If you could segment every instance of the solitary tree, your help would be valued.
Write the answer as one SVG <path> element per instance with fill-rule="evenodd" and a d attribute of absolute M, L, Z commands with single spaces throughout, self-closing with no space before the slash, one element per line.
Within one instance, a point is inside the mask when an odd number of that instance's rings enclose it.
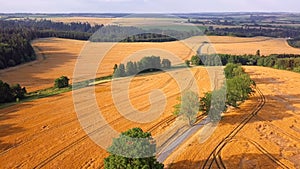
<path fill-rule="evenodd" d="M 63 76 L 61 77 L 56 79 L 55 82 L 54 87 L 57 88 L 62 88 L 70 86 L 69 85 L 69 78 L 65 76 Z"/>
<path fill-rule="evenodd" d="M 114 139 L 112 145 L 108 150 L 110 152 L 110 156 L 104 160 L 105 169 L 124 169 L 128 168 L 137 169 L 163 169 L 164 165 L 158 162 L 155 157 L 156 145 L 152 138 L 151 133 L 145 132 L 140 128 L 134 128 L 120 134 L 119 138 Z"/>
<path fill-rule="evenodd" d="M 256 52 L 256 56 L 260 56 L 261 54 L 260 55 L 260 50 L 257 50 Z"/>

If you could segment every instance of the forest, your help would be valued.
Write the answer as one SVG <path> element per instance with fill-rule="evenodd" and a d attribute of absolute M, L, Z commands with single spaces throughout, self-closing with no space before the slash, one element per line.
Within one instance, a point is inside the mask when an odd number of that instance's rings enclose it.
<path fill-rule="evenodd" d="M 247 37 L 264 36 L 268 37 L 281 38 L 290 38 L 290 40 L 296 39 L 299 38 L 300 32 L 300 28 L 292 27 L 275 26 L 271 27 L 262 26 L 256 25 L 258 26 L 244 26 L 233 28 L 226 27 L 224 28 L 215 28 L 211 27 L 205 31 L 205 34 L 208 35 L 227 36 Z"/>
<path fill-rule="evenodd" d="M 92 26 L 88 23 L 73 23 L 67 24 L 60 22 L 54 22 L 47 20 L 24 20 L 16 21 L 12 20 L 6 21 L 0 20 L 0 69 L 11 67 L 27 62 L 35 60 L 36 58 L 34 51 L 31 45 L 31 41 L 37 38 L 54 37 L 75 39 L 82 40 L 86 40 L 97 30 L 104 25 L 98 25 Z"/>

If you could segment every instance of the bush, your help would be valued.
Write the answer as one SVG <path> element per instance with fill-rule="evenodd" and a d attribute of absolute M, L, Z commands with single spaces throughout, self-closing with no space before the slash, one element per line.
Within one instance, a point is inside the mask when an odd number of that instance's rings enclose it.
<path fill-rule="evenodd" d="M 22 88 L 19 84 L 15 84 L 17 85 L 14 85 L 11 87 L 12 93 L 14 96 L 14 98 L 22 99 L 26 96 L 25 95 L 27 92 L 25 87 Z"/>
<path fill-rule="evenodd" d="M 63 76 L 61 77 L 56 79 L 55 82 L 54 87 L 57 88 L 64 88 L 69 86 L 69 78 L 65 76 Z"/>
<path fill-rule="evenodd" d="M 300 67 L 296 67 L 292 70 L 295 72 L 296 72 L 300 73 Z"/>
<path fill-rule="evenodd" d="M 11 86 L 8 84 L 0 80 L 0 103 L 4 103 L 11 102 L 17 100 L 23 99 L 25 97 L 26 91 L 25 87 L 22 88 L 19 84 Z"/>

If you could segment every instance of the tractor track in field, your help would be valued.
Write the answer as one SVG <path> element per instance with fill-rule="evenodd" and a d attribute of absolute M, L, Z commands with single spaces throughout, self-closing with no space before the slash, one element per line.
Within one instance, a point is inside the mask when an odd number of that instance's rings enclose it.
<path fill-rule="evenodd" d="M 76 145 L 85 140 L 91 135 L 95 134 L 103 129 L 106 125 L 103 126 L 95 130 L 90 133 L 86 134 L 73 142 L 67 146 L 53 154 L 49 157 L 45 159 L 41 162 L 32 168 L 41 168 L 43 167 L 52 161 L 56 158 Z M 174 122 L 176 118 L 172 115 L 170 116 L 158 123 L 148 129 L 147 131 L 154 131 L 164 123 L 167 123 Z M 171 76 L 164 84 L 160 86 L 160 88 L 164 88 L 165 87 L 171 82 L 173 78 Z M 110 122 L 112 124 L 116 124 L 122 119 L 124 118 L 120 117 Z M 186 88 L 187 89 L 191 87 L 195 81 L 195 80 L 193 77 Z M 194 77 L 198 77 L 200 71 L 198 68 L 197 71 L 194 76 Z M 175 93 L 168 98 L 170 98 L 178 95 L 178 93 Z M 77 120 L 76 118 L 75 121 Z M 102 167 L 101 165 L 100 168 Z M 110 104 L 109 106 L 111 106 Z"/>
<path fill-rule="evenodd" d="M 69 120 L 66 122 L 52 127 L 48 129 L 31 136 L 32 137 L 30 137 L 18 144 L 16 144 L 13 146 L 1 152 L 0 151 L 0 156 L 2 156 L 9 152 L 10 151 L 18 147 L 26 144 L 27 143 L 31 142 L 31 140 L 36 138 L 43 134 L 50 132 L 53 130 L 66 125 L 71 124 L 78 121 L 78 120 L 77 116 L 76 118 Z M 170 77 L 167 81 L 160 86 L 159 87 L 159 88 L 163 88 L 167 86 L 172 80 L 174 78 Z M 101 108 L 102 109 L 108 108 L 109 107 L 113 105 L 112 103 Z M 90 114 L 87 114 L 83 116 L 80 118 L 84 118 Z M 137 96 L 132 99 L 134 99 L 139 97 L 141 96 Z M 115 122 L 115 121 L 116 120 L 112 121 Z M 121 119 L 120 117 L 119 119 Z"/>
<path fill-rule="evenodd" d="M 226 169 L 226 167 L 222 159 L 221 154 L 222 149 L 231 141 L 235 139 L 234 137 L 238 134 L 238 133 L 252 118 L 256 117 L 256 116 L 261 109 L 262 109 L 266 102 L 265 96 L 263 94 L 260 90 L 260 89 L 256 87 L 256 92 L 259 94 L 260 98 L 259 104 L 257 106 L 252 112 L 251 114 L 250 114 L 236 127 L 216 146 L 209 156 L 205 161 L 203 166 L 202 169 L 211 169 L 214 162 L 218 168 L 222 169 Z M 271 154 L 267 152 L 264 148 L 257 143 L 253 141 L 248 139 L 248 141 L 252 144 L 272 161 L 277 164 L 281 167 L 284 168 L 288 168 L 288 167 L 277 159 Z"/>

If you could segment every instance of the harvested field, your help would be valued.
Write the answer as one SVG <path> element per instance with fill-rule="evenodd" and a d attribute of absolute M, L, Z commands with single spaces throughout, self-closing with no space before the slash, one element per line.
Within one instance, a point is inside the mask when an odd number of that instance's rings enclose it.
<path fill-rule="evenodd" d="M 0 128 L 2 132 L 0 136 L 0 161 L 6 161 L 2 168 L 31 168 L 35 167 L 56 168 L 96 168 L 103 165 L 103 158 L 107 157 L 107 152 L 94 143 L 81 128 L 74 109 L 74 104 L 71 92 L 23 103 L 0 110 Z M 299 74 L 267 68 L 253 67 L 247 67 L 247 71 L 256 82 L 266 98 L 266 102 L 263 108 L 247 124 L 222 150 L 220 155 L 227 168 L 232 168 L 238 165 L 247 168 L 263 165 L 267 168 L 279 167 L 283 164 L 289 167 L 299 168 L 298 159 L 300 131 L 299 118 L 299 94 Z M 118 43 L 112 47 L 112 43 L 87 43 L 83 41 L 70 40 L 53 38 L 36 40 L 33 44 L 41 53 L 42 59 L 32 64 L 16 67 L 12 70 L 7 70 L 0 73 L 1 80 L 11 83 L 19 83 L 30 91 L 51 87 L 55 78 L 65 75 L 72 78 L 77 58 L 85 44 L 86 45 L 80 56 L 86 56 L 89 62 L 82 67 L 89 69 L 89 63 L 98 63 L 99 56 L 110 49 L 99 66 L 96 70 L 96 77 L 110 75 L 113 71 L 112 67 L 116 63 L 125 62 L 129 60 L 136 60 L 144 56 L 159 55 L 163 57 L 176 56 L 173 61 L 177 63 L 175 58 L 189 59 L 195 52 L 202 42 L 207 41 L 202 37 L 194 37 L 181 42 L 151 43 Z M 90 88 L 79 89 L 78 93 L 96 92 L 97 105 L 106 121 L 118 132 L 134 127 L 140 127 L 146 130 L 152 128 L 152 133 L 156 136 L 166 130 L 173 121 L 168 121 L 172 115 L 173 107 L 178 101 L 179 92 L 178 83 L 167 73 L 155 73 L 147 76 L 137 76 L 131 81 L 128 94 L 118 90 L 114 91 L 128 97 L 133 107 L 138 110 L 145 113 L 152 109 L 149 99 L 149 93 L 154 89 L 159 89 L 165 94 L 166 100 L 165 108 L 161 116 L 148 123 L 136 123 L 123 117 L 114 104 L 114 99 L 112 95 L 112 82 L 96 85 L 94 90 Z M 191 139 L 181 148 L 164 162 L 171 168 L 196 167 L 202 166 L 209 155 L 222 139 L 256 108 L 257 104 L 263 100 L 258 93 L 242 105 L 240 109 L 232 110 L 226 114 L 216 130 L 206 143 L 201 145 L 197 139 Z M 243 53 L 248 51 L 254 54 L 257 46 L 262 52 L 279 48 L 279 44 L 285 44 L 283 39 L 216 37 L 208 37 L 217 46 L 225 46 L 229 54 Z M 207 72 L 204 68 L 193 68 L 191 72 L 195 75 L 200 95 L 211 89 Z M 91 104 L 91 99 L 80 101 L 82 109 L 87 112 L 96 110 Z M 288 50 L 297 53 L 299 49 L 283 46 L 280 53 Z M 244 51 L 239 51 L 228 42 L 237 42 L 232 45 L 246 46 Z M 124 111 L 128 111 L 126 99 L 119 103 L 125 107 Z M 158 109 L 160 100 L 154 97 L 154 105 Z M 269 152 L 269 156 L 261 152 L 261 146 Z M 266 162 L 252 160 L 254 156 Z M 267 44 L 278 44 L 274 48 Z M 206 52 L 205 44 L 201 51 Z M 182 77 L 186 81 L 189 86 L 189 80 Z M 253 45 L 251 51 L 248 45 Z M 218 53 L 225 53 L 219 51 L 216 47 Z M 159 124 L 162 120 L 165 123 Z"/>
<path fill-rule="evenodd" d="M 54 38 L 39 39 L 33 42 L 33 45 L 35 48 L 39 57 L 38 61 L 26 64 L 26 66 L 21 65 L 7 70 L 0 70 L 0 79 L 7 82 L 11 84 L 19 83 L 23 86 L 26 86 L 27 91 L 33 91 L 50 87 L 52 87 L 55 79 L 63 75 L 70 77 L 72 76 L 75 63 L 78 56 L 82 48 L 85 43 L 84 41 L 71 40 Z"/>
<path fill-rule="evenodd" d="M 274 53 L 292 53 L 296 54 L 300 53 L 300 49 L 293 48 L 289 46 L 284 39 L 272 39 L 263 37 L 253 38 L 219 37 L 221 36 L 210 36 L 208 37 L 195 37 L 187 39 L 181 42 L 151 43 L 118 43 L 114 45 L 111 43 L 104 43 L 88 44 L 84 49 L 85 42 L 83 41 L 61 39 L 55 38 L 50 38 L 37 40 L 32 44 L 47 58 L 36 63 L 28 64 L 31 66 L 20 66 L 19 71 L 0 71 L 0 77 L 1 79 L 10 83 L 19 83 L 27 88 L 28 91 L 33 91 L 44 88 L 51 87 L 55 78 L 65 75 L 72 79 L 74 69 L 77 59 L 81 51 L 83 55 L 86 55 L 93 59 L 91 62 L 99 62 L 99 57 L 94 57 L 97 56 L 106 55 L 105 56 L 96 74 L 97 77 L 111 74 L 113 71 L 112 67 L 116 63 L 125 62 L 129 60 L 137 60 L 143 56 L 159 55 L 162 57 L 168 57 L 175 56 L 184 60 L 188 59 L 195 54 L 200 45 L 202 53 L 215 53 L 215 49 L 217 53 L 238 54 L 255 54 L 257 49 L 261 49 L 261 54 L 266 55 Z M 203 41 L 212 41 L 213 47 L 206 44 L 202 45 Z M 107 54 L 102 54 L 112 48 Z M 97 55 L 92 53 L 98 51 Z"/>
<path fill-rule="evenodd" d="M 60 167 L 64 168 L 68 167 L 96 168 L 103 164 L 103 158 L 107 156 L 107 152 L 93 142 L 86 136 L 79 123 L 74 108 L 74 104 L 72 98 L 72 93 L 65 93 L 56 96 L 28 102 L 0 110 L 0 114 L 3 114 L 0 123 L 1 131 L 6 131 L 1 133 L 0 152 L 0 160 L 7 163 L 0 165 L 4 168 L 30 168 L 37 167 L 56 168 Z M 141 127 L 146 130 L 160 121 L 169 117 L 172 113 L 174 104 L 176 104 L 180 92 L 175 81 L 166 73 L 160 73 L 147 76 L 136 76 L 130 84 L 129 97 L 132 104 L 137 110 L 144 112 L 149 109 L 149 103 L 148 99 L 150 90 L 157 89 L 162 90 L 166 98 L 166 106 L 161 116 L 150 123 L 135 123 L 123 117 L 118 111 L 113 103 L 113 98 L 111 94 L 111 82 L 99 85 L 95 87 L 95 91 L 98 105 L 104 117 L 109 125 L 119 132 L 134 127 Z M 205 68 L 199 68 L 191 70 L 195 75 L 199 87 L 209 89 L 208 76 Z M 80 107 L 85 111 L 92 111 L 91 100 L 81 100 Z M 170 124 L 166 123 L 153 130 L 153 134 L 163 132 Z M 79 93 L 85 93 L 90 89 L 87 88 L 78 90 Z M 160 104 L 155 101 L 153 105 Z M 206 91 L 198 91 L 202 93 Z"/>
<path fill-rule="evenodd" d="M 260 67 L 246 67 L 246 70 L 255 81 L 258 87 L 262 93 L 257 92 L 251 99 L 242 104 L 241 108 L 236 110 L 232 110 L 224 115 L 216 130 L 206 142 L 201 144 L 199 141 L 199 135 L 191 139 L 168 159 L 166 163 L 171 168 L 197 168 L 208 167 L 211 163 L 212 168 L 217 168 L 217 162 L 219 166 L 223 165 L 227 168 L 255 168 L 259 167 L 268 168 L 300 168 L 299 160 L 300 148 L 300 126 L 299 122 L 300 118 L 299 114 L 300 110 L 299 99 L 299 91 L 298 87 L 300 83 L 299 79 L 300 74 L 268 68 Z M 213 161 L 213 156 L 208 158 L 210 154 L 218 144 L 246 118 L 254 112 L 257 110 L 257 115 L 253 113 L 253 117 L 248 120 L 245 126 L 227 141 L 224 147 L 219 147 L 218 151 L 215 155 L 216 159 Z M 261 107 L 256 107 L 261 103 L 265 104 Z"/>
<path fill-rule="evenodd" d="M 203 53 L 207 53 L 214 54 L 212 53 L 227 54 L 242 55 L 246 54 L 250 54 L 255 55 L 257 50 L 260 50 L 261 55 L 265 55 L 266 56 L 272 54 L 282 54 L 286 53 L 291 54 L 298 54 L 300 53 L 300 49 L 298 48 L 294 48 L 288 45 L 286 39 L 280 38 L 271 38 L 263 37 L 245 38 L 235 37 L 223 36 L 207 36 L 208 42 L 212 44 L 208 44 L 204 45 L 202 51 Z M 201 37 L 193 37 L 186 40 L 185 40 L 187 44 L 199 44 L 199 42 L 203 42 L 203 38 Z"/>
<path fill-rule="evenodd" d="M 50 18 L 46 18 L 44 19 L 48 19 L 55 22 L 62 22 L 66 23 L 77 22 L 83 22 L 81 23 L 87 22 L 91 24 L 92 25 L 98 24 L 99 25 L 103 24 L 105 25 L 110 24 L 115 20 L 117 19 L 113 18 L 103 18 L 87 17 L 52 17 Z"/>

